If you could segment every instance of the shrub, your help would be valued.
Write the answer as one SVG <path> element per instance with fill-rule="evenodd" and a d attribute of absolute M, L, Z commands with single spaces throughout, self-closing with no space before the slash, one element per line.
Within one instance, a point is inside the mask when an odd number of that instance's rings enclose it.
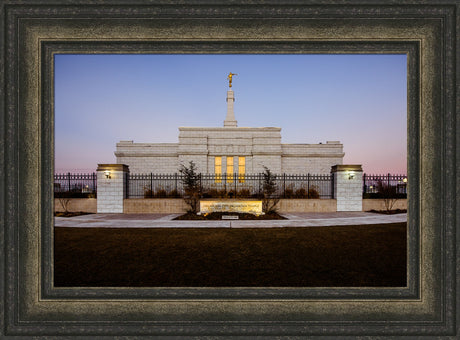
<path fill-rule="evenodd" d="M 293 198 L 294 196 L 294 190 L 290 187 L 289 187 L 285 189 L 284 193 L 284 197 L 287 198 Z"/>
<path fill-rule="evenodd" d="M 294 196 L 296 198 L 306 198 L 308 197 L 306 189 L 302 188 L 300 188 L 296 190 Z"/>
<path fill-rule="evenodd" d="M 148 188 L 144 188 L 144 198 L 152 198 L 154 197 L 154 193 L 153 190 L 152 190 Z"/>
<path fill-rule="evenodd" d="M 238 197 L 244 198 L 248 198 L 251 197 L 250 191 L 247 189 L 241 189 L 238 193 Z"/>
<path fill-rule="evenodd" d="M 309 189 L 308 194 L 308 198 L 313 199 L 319 199 L 320 197 L 320 196 L 317 190 L 315 190 L 317 189 L 313 187 Z"/>
<path fill-rule="evenodd" d="M 174 198 L 180 198 L 181 196 L 177 190 L 175 189 L 174 189 L 168 193 L 167 197 Z"/>
<path fill-rule="evenodd" d="M 166 190 L 162 189 L 160 189 L 156 192 L 155 197 L 158 198 L 166 198 L 168 196 Z"/>

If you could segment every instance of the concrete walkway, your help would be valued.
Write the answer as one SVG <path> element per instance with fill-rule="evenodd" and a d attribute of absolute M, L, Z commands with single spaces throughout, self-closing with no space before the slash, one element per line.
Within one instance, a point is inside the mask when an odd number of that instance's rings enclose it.
<path fill-rule="evenodd" d="M 388 215 L 364 212 L 336 212 L 334 213 L 289 213 L 281 214 L 289 219 L 286 220 L 260 220 L 256 221 L 248 220 L 184 221 L 177 221 L 171 220 L 181 214 L 95 214 L 78 216 L 69 218 L 55 217 L 55 227 L 81 227 L 134 228 L 214 228 L 218 227 L 225 228 L 256 228 L 279 227 L 313 227 L 324 226 L 347 225 L 381 224 L 403 222 L 407 221 L 407 213 Z"/>

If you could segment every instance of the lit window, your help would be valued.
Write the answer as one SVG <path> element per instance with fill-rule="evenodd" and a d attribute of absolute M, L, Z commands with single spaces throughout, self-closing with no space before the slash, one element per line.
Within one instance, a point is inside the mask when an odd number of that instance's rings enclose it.
<path fill-rule="evenodd" d="M 238 175 L 239 181 L 240 183 L 244 183 L 245 179 L 245 157 L 239 157 L 238 162 Z"/>
<path fill-rule="evenodd" d="M 232 157 L 227 157 L 227 182 L 229 183 L 233 182 L 233 176 L 234 166 L 233 168 L 234 162 L 234 158 Z"/>
<path fill-rule="evenodd" d="M 215 157 L 215 182 L 217 183 L 221 183 L 222 179 L 221 180 L 222 172 L 222 157 Z"/>

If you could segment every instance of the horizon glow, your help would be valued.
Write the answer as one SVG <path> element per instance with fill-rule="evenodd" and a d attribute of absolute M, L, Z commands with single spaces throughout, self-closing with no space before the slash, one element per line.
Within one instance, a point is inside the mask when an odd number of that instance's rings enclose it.
<path fill-rule="evenodd" d="M 346 55 L 252 55 L 74 55 L 55 55 L 55 172 L 94 172 L 98 163 L 115 163 L 114 151 L 119 140 L 149 143 L 178 143 L 178 126 L 200 126 L 207 127 L 222 126 L 226 115 L 227 76 L 229 72 L 239 74 L 233 78 L 233 90 L 235 94 L 235 116 L 239 126 L 255 127 L 268 126 L 281 127 L 282 143 L 301 143 L 314 144 L 329 141 L 341 141 L 345 154 L 343 164 L 362 164 L 364 172 L 370 174 L 405 174 L 407 170 L 407 64 L 406 55 L 370 54 Z"/>

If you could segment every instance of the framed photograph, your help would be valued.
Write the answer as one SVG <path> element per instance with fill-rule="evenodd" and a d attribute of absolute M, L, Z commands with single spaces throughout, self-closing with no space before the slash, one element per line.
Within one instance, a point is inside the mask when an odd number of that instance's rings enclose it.
<path fill-rule="evenodd" d="M 457 97 L 455 66 L 459 62 L 455 47 L 458 39 L 456 16 L 459 6 L 456 2 L 417 4 L 408 2 L 375 4 L 366 2 L 329 5 L 320 1 L 307 4 L 296 2 L 255 4 L 243 1 L 230 4 L 194 1 L 184 4 L 166 1 L 142 2 L 106 1 L 100 3 L 63 1 L 58 5 L 52 1 L 19 3 L 2 1 L 2 27 L 5 38 L 1 46 L 4 58 L 2 83 L 4 91 L 1 132 L 3 147 L 1 159 L 4 171 L 2 183 L 2 249 L 5 260 L 0 266 L 5 278 L 0 284 L 2 296 L 2 335 L 46 337 L 101 336 L 149 337 L 156 336 L 212 336 L 216 337 L 289 336 L 435 336 L 439 338 L 452 338 L 458 335 L 456 284 L 457 271 L 456 244 L 458 225 L 456 194 L 457 186 L 458 153 L 456 149 Z M 53 195 L 55 116 L 54 57 L 59 54 L 381 54 L 405 54 L 407 58 L 407 143 L 408 185 L 407 286 L 386 288 L 258 287 L 164 287 L 159 288 L 55 287 L 53 283 Z"/>
<path fill-rule="evenodd" d="M 54 262 L 54 287 L 405 287 L 407 282 L 407 175 L 407 58 L 406 54 L 127 54 L 64 54 L 54 53 L 54 131 L 55 158 L 54 193 L 55 197 Z M 338 195 L 353 183 L 354 192 Z M 118 169 L 123 169 L 124 181 L 117 181 Z M 119 186 L 115 202 L 112 189 Z M 329 226 L 324 228 L 311 228 L 307 226 Z"/>

